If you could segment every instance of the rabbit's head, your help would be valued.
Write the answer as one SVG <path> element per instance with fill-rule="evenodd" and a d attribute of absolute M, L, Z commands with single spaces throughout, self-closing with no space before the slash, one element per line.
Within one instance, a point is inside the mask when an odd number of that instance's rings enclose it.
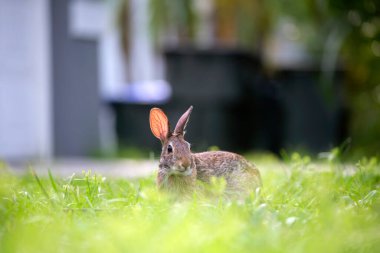
<path fill-rule="evenodd" d="M 166 175 L 172 175 L 189 176 L 193 174 L 192 157 L 190 149 L 190 144 L 184 139 L 185 129 L 193 107 L 191 106 L 180 118 L 173 132 L 171 132 L 169 122 L 164 112 L 158 108 L 152 108 L 150 112 L 150 127 L 153 134 L 156 137 L 162 142 L 162 150 L 159 167 Z"/>

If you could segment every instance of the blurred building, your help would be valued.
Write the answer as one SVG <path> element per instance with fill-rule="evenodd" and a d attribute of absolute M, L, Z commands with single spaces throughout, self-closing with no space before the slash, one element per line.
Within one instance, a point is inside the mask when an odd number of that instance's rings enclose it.
<path fill-rule="evenodd" d="M 114 152 L 118 145 L 159 150 L 159 143 L 151 137 L 147 119 L 150 107 L 159 105 L 166 111 L 170 120 L 176 120 L 190 104 L 195 107 L 187 137 L 193 144 L 194 150 L 203 150 L 215 145 L 223 149 L 235 151 L 268 150 L 277 153 L 283 148 L 292 150 L 303 149 L 313 152 L 320 152 L 340 143 L 346 138 L 347 114 L 344 107 L 341 89 L 345 72 L 337 70 L 341 35 L 327 39 L 334 42 L 323 51 L 321 64 L 314 61 L 301 35 L 310 32 L 302 28 L 291 18 L 273 19 L 270 28 L 265 21 L 267 17 L 257 12 L 263 2 L 246 0 L 239 8 L 249 7 L 249 11 L 235 22 L 239 12 L 232 8 L 239 3 L 208 0 L 183 1 L 167 6 L 165 1 L 135 0 L 0 0 L 0 159 L 47 159 L 55 157 L 86 156 L 100 152 Z"/>
<path fill-rule="evenodd" d="M 135 0 L 130 2 L 133 9 L 131 37 L 130 76 L 126 77 L 125 65 L 118 32 L 115 23 L 115 13 L 119 1 L 78 0 L 51 1 L 47 0 L 0 0 L 0 159 L 50 158 L 54 156 L 82 156 L 91 154 L 102 149 L 112 149 L 114 142 L 111 126 L 112 118 L 107 112 L 102 98 L 123 86 L 127 79 L 131 81 L 148 80 L 160 75 L 159 71 L 152 72 L 155 59 L 148 38 L 148 31 L 146 10 L 147 0 Z"/>

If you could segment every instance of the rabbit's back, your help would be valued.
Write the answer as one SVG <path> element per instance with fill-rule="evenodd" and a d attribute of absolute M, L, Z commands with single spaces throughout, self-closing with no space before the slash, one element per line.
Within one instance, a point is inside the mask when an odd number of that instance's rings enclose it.
<path fill-rule="evenodd" d="M 227 185 L 228 190 L 235 190 L 239 191 L 243 188 L 255 188 L 261 186 L 261 179 L 259 171 L 254 165 L 250 163 L 243 157 L 237 154 L 229 152 L 221 151 L 213 151 L 209 152 L 196 153 L 192 155 L 195 163 L 197 172 L 197 179 L 208 183 L 211 177 L 223 177 L 226 179 Z"/>

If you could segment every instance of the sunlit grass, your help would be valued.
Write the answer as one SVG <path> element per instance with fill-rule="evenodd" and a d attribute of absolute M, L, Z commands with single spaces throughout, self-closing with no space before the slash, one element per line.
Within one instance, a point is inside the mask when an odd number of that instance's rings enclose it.
<path fill-rule="evenodd" d="M 179 199 L 169 195 L 157 192 L 153 176 L 133 181 L 122 179 L 110 179 L 87 172 L 79 173 L 68 178 L 58 178 L 51 174 L 47 177 L 42 178 L 32 172 L 24 176 L 15 176 L 8 172 L 3 164 L 0 174 L 0 252 L 204 252 L 377 252 L 380 247 L 380 165 L 376 159 L 361 159 L 353 169 L 331 160 L 316 164 L 308 158 L 293 153 L 285 164 L 273 158 L 266 162 L 264 158 L 259 159 L 264 186 L 259 193 L 253 194 L 244 201 L 232 201 L 216 197 L 206 198 L 196 193 L 185 199 Z"/>

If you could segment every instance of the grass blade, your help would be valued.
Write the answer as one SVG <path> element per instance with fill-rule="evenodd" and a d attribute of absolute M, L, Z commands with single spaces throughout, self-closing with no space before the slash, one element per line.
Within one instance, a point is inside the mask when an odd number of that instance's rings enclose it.
<path fill-rule="evenodd" d="M 49 196 L 47 192 L 43 186 L 42 183 L 39 178 L 37 174 L 34 169 L 30 168 L 31 173 L 35 179 L 40 188 L 42 192 L 51 204 L 54 205 L 54 204 Z"/>
<path fill-rule="evenodd" d="M 59 191 L 54 178 L 50 169 L 49 167 L 48 171 L 48 175 L 52 186 L 54 190 L 58 195 Z"/>

